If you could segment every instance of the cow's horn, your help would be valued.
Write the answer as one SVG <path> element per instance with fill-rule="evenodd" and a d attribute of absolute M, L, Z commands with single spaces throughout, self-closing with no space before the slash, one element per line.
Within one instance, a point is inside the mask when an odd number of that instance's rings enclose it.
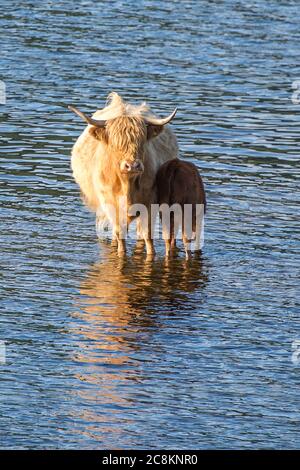
<path fill-rule="evenodd" d="M 161 126 L 168 124 L 174 117 L 176 115 L 177 109 L 176 107 L 175 109 L 168 117 L 161 119 L 153 117 L 149 117 L 145 118 L 145 122 L 148 124 L 151 124 Z"/>
<path fill-rule="evenodd" d="M 68 106 L 68 109 L 72 111 L 78 115 L 86 122 L 91 125 L 98 127 L 105 127 L 106 123 L 106 120 L 100 120 L 94 119 L 88 116 L 76 108 L 72 106 Z"/>

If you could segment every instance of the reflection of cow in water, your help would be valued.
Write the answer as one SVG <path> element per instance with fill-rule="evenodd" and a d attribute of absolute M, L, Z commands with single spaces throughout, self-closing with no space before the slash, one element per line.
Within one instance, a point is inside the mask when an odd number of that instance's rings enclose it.
<path fill-rule="evenodd" d="M 85 432 L 94 439 L 99 439 L 99 444 L 103 438 L 113 446 L 118 440 L 120 429 L 135 423 L 134 414 L 127 413 L 125 423 L 122 409 L 135 406 L 133 395 L 135 388 L 134 384 L 148 379 L 149 375 L 143 363 L 151 359 L 147 354 L 155 358 L 155 353 L 159 339 L 155 338 L 172 326 L 182 332 L 191 314 L 196 315 L 192 321 L 192 327 L 195 331 L 201 323 L 201 297 L 208 281 L 207 269 L 199 258 L 188 262 L 179 258 L 173 258 L 166 262 L 162 260 L 151 261 L 144 259 L 142 250 L 135 252 L 129 259 L 116 257 L 111 248 L 103 243 L 101 251 L 103 256 L 100 262 L 91 267 L 81 282 L 69 331 L 72 341 L 73 360 L 77 363 L 74 379 L 74 393 L 80 394 L 80 403 L 84 404 L 73 411 L 87 422 Z M 128 448 L 133 445 L 129 441 Z M 199 316 L 199 323 L 195 321 Z"/>
<path fill-rule="evenodd" d="M 189 300 L 192 294 L 196 289 L 199 294 L 208 281 L 207 269 L 204 265 L 201 258 L 194 258 L 191 263 L 176 257 L 167 262 L 160 260 L 150 262 L 142 258 L 142 253 L 135 253 L 131 258 L 116 258 L 111 251 L 105 259 L 93 266 L 81 284 L 80 290 L 84 303 L 83 309 L 88 316 L 84 318 L 89 321 L 95 316 L 95 321 L 103 320 L 116 325 L 127 325 L 138 317 L 142 323 L 151 321 L 147 314 L 153 314 L 168 313 L 169 307 L 174 311 L 184 311 L 194 307 Z"/>

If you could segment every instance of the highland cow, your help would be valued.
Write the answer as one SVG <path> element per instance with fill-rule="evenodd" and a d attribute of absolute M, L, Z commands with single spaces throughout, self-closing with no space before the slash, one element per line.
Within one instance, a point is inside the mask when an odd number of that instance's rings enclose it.
<path fill-rule="evenodd" d="M 126 231 L 130 222 L 136 218 L 140 219 L 139 213 L 132 215 L 128 208 L 135 204 L 143 205 L 148 210 L 148 221 L 146 225 L 139 222 L 138 227 L 140 235 L 145 241 L 147 254 L 154 254 L 151 226 L 151 206 L 155 201 L 156 194 L 155 187 L 155 180 L 158 169 L 165 161 L 176 158 L 178 151 L 176 137 L 167 124 L 175 117 L 176 109 L 167 118 L 159 119 L 152 114 L 148 106 L 144 103 L 138 106 L 125 103 L 117 93 L 111 93 L 108 104 L 104 109 L 97 111 L 90 117 L 73 107 L 68 107 L 89 124 L 78 139 L 73 148 L 72 155 L 72 163 L 73 175 L 81 190 L 86 205 L 97 214 L 98 218 L 110 221 L 113 228 L 113 238 L 117 241 L 119 253 L 124 253 L 126 247 L 125 243 Z M 124 224 L 121 220 L 122 204 L 126 212 Z"/>

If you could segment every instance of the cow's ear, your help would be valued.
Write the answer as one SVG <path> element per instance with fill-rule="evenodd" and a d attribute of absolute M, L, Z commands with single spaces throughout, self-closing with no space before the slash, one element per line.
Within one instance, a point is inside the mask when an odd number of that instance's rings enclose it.
<path fill-rule="evenodd" d="M 107 135 L 106 130 L 105 128 L 92 126 L 89 131 L 90 134 L 96 139 L 103 142 L 107 143 Z"/>
<path fill-rule="evenodd" d="M 148 140 L 155 137 L 161 133 L 163 129 L 163 127 L 162 125 L 148 124 L 147 127 L 147 138 Z"/>

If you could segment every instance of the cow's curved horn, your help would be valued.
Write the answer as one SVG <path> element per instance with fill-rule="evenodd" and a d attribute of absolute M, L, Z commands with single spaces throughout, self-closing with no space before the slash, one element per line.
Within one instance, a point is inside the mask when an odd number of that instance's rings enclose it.
<path fill-rule="evenodd" d="M 161 119 L 153 117 L 154 118 L 150 117 L 145 118 L 146 125 L 147 124 L 151 124 L 161 126 L 168 124 L 174 117 L 176 115 L 177 109 L 176 107 L 175 109 L 168 117 Z"/>
<path fill-rule="evenodd" d="M 81 117 L 85 122 L 96 127 L 105 127 L 106 123 L 106 120 L 98 120 L 90 117 L 80 111 L 76 108 L 72 106 L 68 106 L 68 109 L 72 111 Z"/>

